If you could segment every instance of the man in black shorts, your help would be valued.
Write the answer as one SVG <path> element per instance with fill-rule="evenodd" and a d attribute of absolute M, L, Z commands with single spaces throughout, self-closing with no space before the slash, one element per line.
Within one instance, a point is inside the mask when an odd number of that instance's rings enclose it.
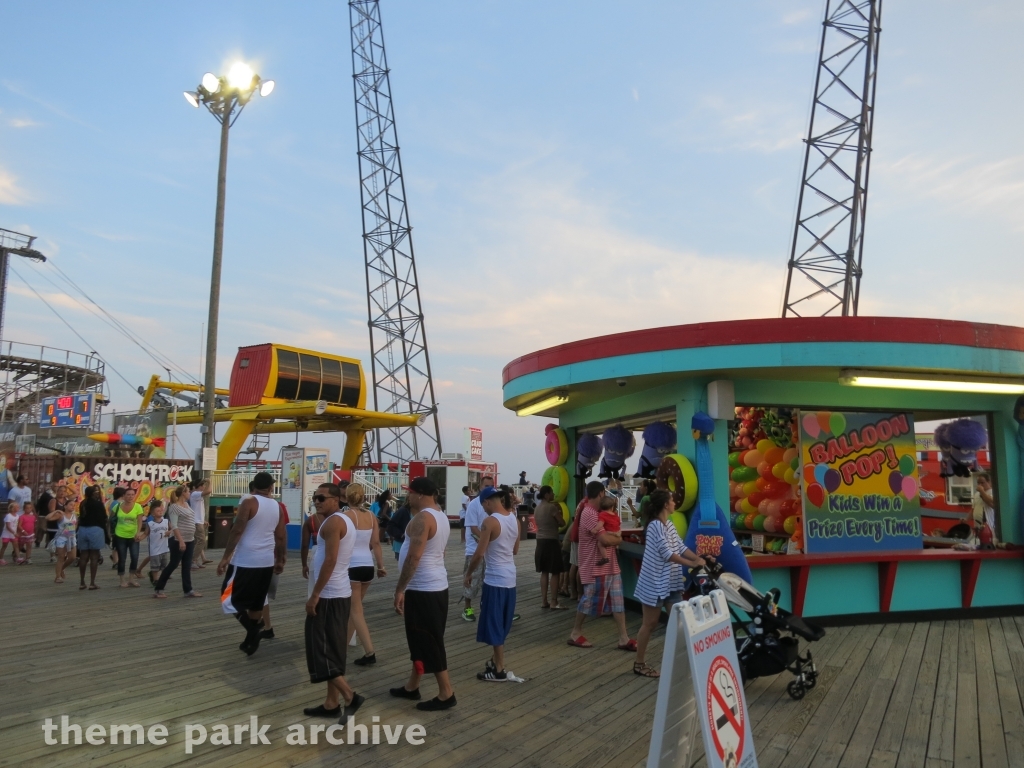
<path fill-rule="evenodd" d="M 352 588 L 348 573 L 356 527 L 342 515 L 336 514 L 340 508 L 340 488 L 334 484 L 323 484 L 318 487 L 315 499 L 326 518 L 318 531 L 318 545 L 310 578 L 316 579 L 311 595 L 306 604 L 305 635 L 306 658 L 311 684 L 327 682 L 327 694 L 324 704 L 304 709 L 304 715 L 312 717 L 333 717 L 341 715 L 339 723 L 344 724 L 353 716 L 365 699 L 352 690 L 344 677 L 347 651 L 347 630 L 350 612 Z M 347 547 L 340 547 L 341 541 L 347 537 Z"/>
<path fill-rule="evenodd" d="M 259 646 L 263 627 L 262 614 L 273 574 L 282 574 L 286 560 L 286 522 L 279 503 L 271 497 L 275 480 L 268 472 L 260 472 L 252 479 L 253 496 L 242 501 L 235 518 L 224 554 L 217 568 L 218 575 L 226 575 L 221 591 L 222 605 L 228 612 L 232 611 L 246 630 L 246 638 L 238 647 L 249 656 L 256 652 Z"/>

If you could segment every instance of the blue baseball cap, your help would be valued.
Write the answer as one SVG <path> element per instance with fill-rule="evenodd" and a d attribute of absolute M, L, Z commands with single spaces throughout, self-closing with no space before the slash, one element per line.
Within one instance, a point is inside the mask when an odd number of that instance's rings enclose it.
<path fill-rule="evenodd" d="M 494 487 L 486 487 L 479 493 L 479 500 L 482 502 L 504 493 L 499 489 Z"/>

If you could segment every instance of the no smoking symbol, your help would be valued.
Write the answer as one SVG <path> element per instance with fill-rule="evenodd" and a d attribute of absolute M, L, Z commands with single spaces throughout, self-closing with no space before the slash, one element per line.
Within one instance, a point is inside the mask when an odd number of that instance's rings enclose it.
<path fill-rule="evenodd" d="M 731 664 L 724 656 L 717 656 L 710 666 L 707 684 L 707 698 L 708 718 L 713 741 L 719 757 L 726 768 L 732 768 L 738 765 L 743 751 L 745 730 L 744 726 L 745 714 L 742 703 L 740 685 Z"/>

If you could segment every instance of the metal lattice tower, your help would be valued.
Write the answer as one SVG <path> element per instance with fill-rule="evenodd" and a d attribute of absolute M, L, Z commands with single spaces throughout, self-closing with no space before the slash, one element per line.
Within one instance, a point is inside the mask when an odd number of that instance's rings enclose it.
<path fill-rule="evenodd" d="M 440 434 L 405 194 L 378 0 L 349 0 L 365 264 L 366 272 L 374 409 L 385 412 L 422 414 L 420 426 L 377 430 L 373 444 L 366 452 L 376 461 L 405 461 L 418 458 L 440 458 Z"/>
<path fill-rule="evenodd" d="M 871 146 L 882 0 L 827 0 L 802 179 L 788 271 L 782 316 L 857 315 L 858 309 Z"/>

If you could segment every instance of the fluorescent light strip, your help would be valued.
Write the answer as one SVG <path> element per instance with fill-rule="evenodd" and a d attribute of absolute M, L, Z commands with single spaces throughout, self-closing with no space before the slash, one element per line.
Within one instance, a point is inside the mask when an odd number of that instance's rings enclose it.
<path fill-rule="evenodd" d="M 1016 382 L 1008 380 L 956 379 L 917 377 L 912 374 L 900 374 L 877 371 L 843 371 L 839 379 L 840 385 L 855 386 L 915 390 L 920 390 L 1015 395 L 1024 394 L 1024 382 Z"/>
<path fill-rule="evenodd" d="M 516 415 L 522 417 L 533 415 L 539 413 L 548 409 L 568 402 L 568 397 L 564 394 L 555 394 L 526 406 L 516 409 Z"/>

